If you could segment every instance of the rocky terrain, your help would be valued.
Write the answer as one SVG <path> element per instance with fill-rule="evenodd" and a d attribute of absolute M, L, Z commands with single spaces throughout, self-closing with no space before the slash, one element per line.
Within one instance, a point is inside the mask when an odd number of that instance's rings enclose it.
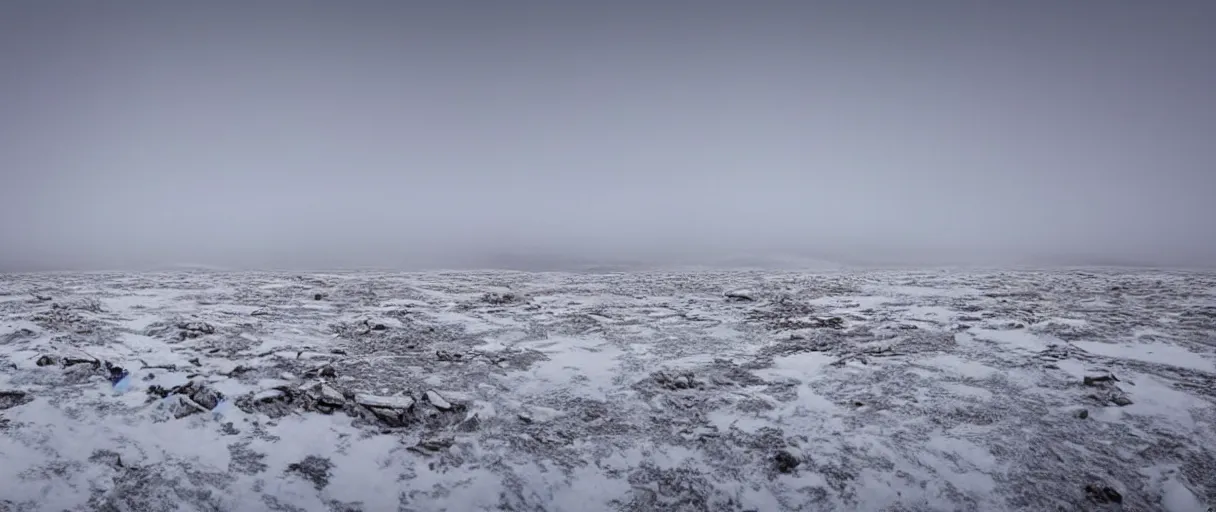
<path fill-rule="evenodd" d="M 1099 269 L 1043 272 L 911 271 L 802 273 L 725 272 L 596 274 L 488 272 L 397 274 L 156 273 L 24 274 L 0 277 L 0 510 L 210 511 L 503 510 L 710 511 L 779 510 L 952 511 L 1053 510 L 1204 511 L 1216 498 L 1216 275 L 1184 272 L 1122 272 Z"/>

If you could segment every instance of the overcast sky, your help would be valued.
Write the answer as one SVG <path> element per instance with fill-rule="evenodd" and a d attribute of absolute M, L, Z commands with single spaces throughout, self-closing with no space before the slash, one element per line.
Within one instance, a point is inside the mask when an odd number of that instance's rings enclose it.
<path fill-rule="evenodd" d="M 687 259 L 784 252 L 901 261 L 1003 263 L 1056 257 L 1194 265 L 1216 262 L 1216 1 L 1042 1 L 568 2 L 240 1 L 172 2 L 7 0 L 0 10 L 0 269 L 137 267 L 176 263 L 255 267 L 451 265 L 505 252 L 578 258 Z"/>

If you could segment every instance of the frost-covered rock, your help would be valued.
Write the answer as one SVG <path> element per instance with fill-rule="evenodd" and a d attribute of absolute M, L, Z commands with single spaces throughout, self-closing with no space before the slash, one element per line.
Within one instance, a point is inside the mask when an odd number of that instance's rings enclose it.
<path fill-rule="evenodd" d="M 150 386 L 147 391 L 149 395 L 166 399 L 165 404 L 180 418 L 198 412 L 206 412 L 215 409 L 224 398 L 223 394 L 209 386 L 200 379 L 194 379 L 185 384 L 166 389 L 157 385 Z"/>
<path fill-rule="evenodd" d="M 453 405 L 437 392 L 433 390 L 429 390 L 425 392 L 424 396 L 428 403 L 440 410 L 451 410 Z"/>
<path fill-rule="evenodd" d="M 748 289 L 737 289 L 724 292 L 724 297 L 729 300 L 739 302 L 752 302 L 757 300 L 757 295 L 755 291 Z"/>
<path fill-rule="evenodd" d="M 409 423 L 409 414 L 416 401 L 408 395 L 390 396 L 379 396 L 363 393 L 355 394 L 354 401 L 372 413 L 375 417 L 389 427 L 403 427 Z"/>
<path fill-rule="evenodd" d="M 683 390 L 701 387 L 702 383 L 697 380 L 692 372 L 669 373 L 665 371 L 659 371 L 651 374 L 651 380 L 663 388 L 670 390 Z"/>
<path fill-rule="evenodd" d="M 391 396 L 379 396 L 363 393 L 355 394 L 355 402 L 364 406 L 369 407 L 400 410 L 404 411 L 410 409 L 417 402 L 413 398 L 407 395 Z"/>
<path fill-rule="evenodd" d="M 513 292 L 499 292 L 496 291 L 484 293 L 481 298 L 482 302 L 492 305 L 498 306 L 502 306 L 514 304 L 526 303 L 528 300 L 526 296 Z"/>
<path fill-rule="evenodd" d="M 774 465 L 777 470 L 782 473 L 791 473 L 802 463 L 794 454 L 787 450 L 780 450 L 773 456 Z"/>
<path fill-rule="evenodd" d="M 17 390 L 0 390 L 0 410 L 4 410 L 20 406 L 28 403 L 34 400 L 33 396 L 26 392 Z"/>

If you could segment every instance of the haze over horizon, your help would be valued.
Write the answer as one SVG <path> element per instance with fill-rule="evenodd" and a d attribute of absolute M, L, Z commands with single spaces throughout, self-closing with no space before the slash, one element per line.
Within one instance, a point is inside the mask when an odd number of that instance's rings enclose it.
<path fill-rule="evenodd" d="M 818 2 L 445 2 L 427 5 L 402 2 L 57 2 L 14 0 L 0 4 L 0 271 L 145 268 L 184 262 L 235 268 L 452 267 L 518 258 L 560 262 L 702 263 L 795 256 L 844 263 L 1216 265 L 1216 56 L 1216 3 L 1199 1 L 1145 2 Z"/>

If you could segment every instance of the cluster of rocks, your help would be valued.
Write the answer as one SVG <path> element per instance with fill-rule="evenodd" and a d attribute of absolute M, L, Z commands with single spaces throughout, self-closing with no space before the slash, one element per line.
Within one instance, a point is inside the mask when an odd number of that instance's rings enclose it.
<path fill-rule="evenodd" d="M 94 322 L 86 318 L 78 310 L 62 307 L 54 303 L 50 309 L 33 314 L 30 320 L 43 328 L 49 330 L 86 334 L 91 333 L 95 330 Z"/>
<path fill-rule="evenodd" d="M 62 369 L 70 375 L 69 380 L 76 381 L 85 381 L 97 375 L 105 376 L 112 385 L 116 384 L 129 374 L 127 370 L 122 367 L 103 360 L 90 357 L 73 357 L 50 354 L 45 354 L 38 357 L 34 364 L 40 367 L 47 367 L 52 366 Z"/>
<path fill-rule="evenodd" d="M 203 336 L 214 334 L 217 330 L 214 326 L 206 322 L 197 320 L 180 320 L 182 321 L 164 322 L 158 322 L 148 327 L 143 333 L 149 336 L 162 337 L 168 336 L 178 341 L 182 341 L 199 338 Z"/>
<path fill-rule="evenodd" d="M 678 404 L 687 405 L 688 400 L 695 402 L 701 399 L 688 393 L 720 388 L 736 388 L 750 386 L 762 386 L 768 384 L 765 380 L 757 376 L 746 369 L 727 359 L 715 359 L 712 363 L 698 368 L 695 372 L 690 370 L 658 370 L 634 384 L 633 388 L 647 398 L 660 394 L 667 394 Z"/>
<path fill-rule="evenodd" d="M 157 399 L 167 399 L 166 406 L 177 419 L 195 414 L 208 412 L 214 410 L 224 400 L 224 395 L 208 386 L 200 379 L 192 379 L 187 383 L 167 389 L 158 385 L 152 385 L 147 390 L 150 400 Z"/>
<path fill-rule="evenodd" d="M 248 413 L 260 413 L 276 418 L 303 411 L 331 414 L 342 412 L 350 416 L 367 420 L 385 427 L 398 428 L 418 424 L 446 426 L 464 422 L 467 408 L 464 404 L 453 402 L 435 390 L 427 390 L 416 396 L 405 391 L 391 396 L 350 391 L 326 380 L 317 380 L 298 386 L 283 385 L 240 397 L 235 400 L 235 406 Z"/>
<path fill-rule="evenodd" d="M 513 292 L 486 292 L 481 297 L 482 302 L 495 306 L 503 306 L 524 303 L 528 301 L 527 297 Z"/>
<path fill-rule="evenodd" d="M 770 330 L 779 331 L 822 329 L 842 330 L 846 327 L 845 319 L 837 316 L 825 317 L 818 316 L 818 311 L 811 305 L 784 297 L 765 307 L 754 309 L 747 312 L 746 317 L 749 321 L 762 324 Z"/>
<path fill-rule="evenodd" d="M 672 374 L 662 371 L 658 371 L 651 374 L 650 379 L 660 387 L 669 390 L 673 390 L 695 389 L 703 386 L 703 383 L 697 381 L 693 373 L 688 371 Z"/>
<path fill-rule="evenodd" d="M 177 337 L 181 341 L 198 338 L 205 335 L 215 334 L 215 328 L 210 324 L 200 321 L 189 321 L 187 322 L 179 322 L 176 326 L 179 330 Z"/>
<path fill-rule="evenodd" d="M 79 299 L 63 303 L 55 302 L 51 304 L 51 309 L 72 310 L 84 311 L 94 313 L 100 313 L 104 312 L 103 304 L 99 299 L 89 297 Z"/>
<path fill-rule="evenodd" d="M 1122 407 L 1133 403 L 1127 396 L 1115 383 L 1120 381 L 1117 377 L 1109 373 L 1087 376 L 1083 377 L 1083 385 L 1088 387 L 1095 388 L 1093 392 L 1087 395 L 1088 399 L 1101 406 L 1105 406 L 1111 404 Z"/>

